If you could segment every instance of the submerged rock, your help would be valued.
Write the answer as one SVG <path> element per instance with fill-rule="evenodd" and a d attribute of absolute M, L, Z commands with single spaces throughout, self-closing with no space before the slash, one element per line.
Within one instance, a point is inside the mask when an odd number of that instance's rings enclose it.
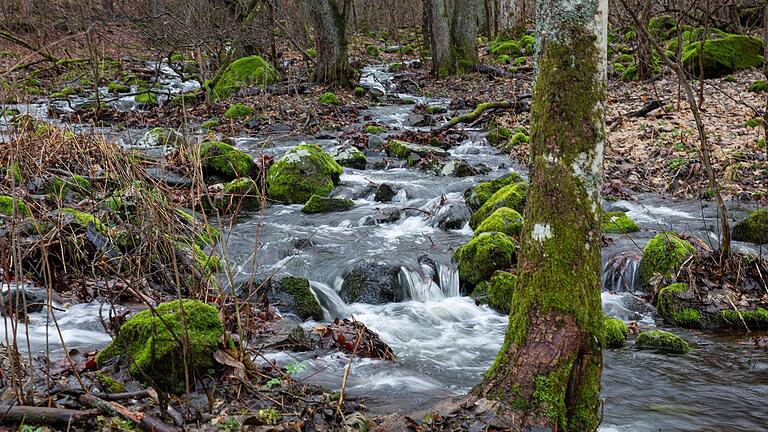
<path fill-rule="evenodd" d="M 464 196 L 467 204 L 474 212 L 478 209 L 495 193 L 502 188 L 511 184 L 519 183 L 523 181 L 522 177 L 514 171 L 497 179 L 490 181 L 481 183 L 472 188 L 465 191 Z"/>
<path fill-rule="evenodd" d="M 651 348 L 656 349 L 662 352 L 676 354 L 683 354 L 689 352 L 690 348 L 687 342 L 678 336 L 667 331 L 656 330 L 641 332 L 636 339 L 636 346 L 642 348 Z"/>
<path fill-rule="evenodd" d="M 374 200 L 380 202 L 390 202 L 397 193 L 396 189 L 395 189 L 389 184 L 384 183 L 379 185 L 376 191 L 374 196 Z"/>
<path fill-rule="evenodd" d="M 470 225 L 473 229 L 477 229 L 481 223 L 498 209 L 504 207 L 510 208 L 521 214 L 524 212 L 528 189 L 528 184 L 524 182 L 520 182 L 504 186 L 495 193 L 473 214 L 470 220 Z"/>
<path fill-rule="evenodd" d="M 38 289 L 24 289 L 12 288 L 2 294 L 5 296 L 0 313 L 4 316 L 10 316 L 25 317 L 30 313 L 40 312 L 47 303 L 47 294 L 44 290 Z"/>
<path fill-rule="evenodd" d="M 354 203 L 351 199 L 333 198 L 322 197 L 317 195 L 312 195 L 308 201 L 306 202 L 301 211 L 305 213 L 325 213 L 342 211 L 347 210 L 353 207 Z"/>
<path fill-rule="evenodd" d="M 243 177 L 251 177 L 258 178 L 258 168 L 252 157 L 243 151 L 239 150 L 228 144 L 221 142 L 209 141 L 201 144 L 200 149 L 200 154 L 203 172 L 207 176 L 215 176 L 225 180 L 233 180 Z"/>
<path fill-rule="evenodd" d="M 96 356 L 97 364 L 103 364 L 111 358 L 118 356 L 129 362 L 132 376 L 148 384 L 155 384 L 167 391 L 178 393 L 183 392 L 185 385 L 185 364 L 193 376 L 197 374 L 203 374 L 215 366 L 214 355 L 224 331 L 217 308 L 193 299 L 160 304 L 152 310 L 142 311 L 130 318 L 121 328 L 115 339 Z M 186 356 L 179 342 L 184 337 L 189 339 Z M 181 324 L 182 307 L 184 319 L 184 329 Z"/>
<path fill-rule="evenodd" d="M 347 304 L 356 302 L 377 305 L 392 302 L 399 302 L 405 299 L 404 293 L 400 286 L 399 279 L 400 269 L 399 267 L 377 262 L 366 261 L 358 264 L 344 274 L 342 286 L 339 295 Z"/>
<path fill-rule="evenodd" d="M 651 239 L 643 250 L 643 256 L 640 263 L 639 271 L 641 284 L 646 285 L 650 283 L 655 274 L 659 274 L 665 278 L 670 276 L 672 272 L 678 268 L 683 262 L 695 252 L 695 250 L 692 244 L 682 239 L 676 234 L 672 232 L 659 233 Z"/>
<path fill-rule="evenodd" d="M 327 153 L 315 144 L 300 144 L 287 152 L 281 157 L 269 168 L 267 178 L 269 198 L 285 203 L 305 203 L 313 195 L 324 197 L 328 196 L 332 190 L 339 182 L 339 178 L 343 171 L 342 167 Z"/>
<path fill-rule="evenodd" d="M 746 219 L 745 219 L 736 224 L 733 229 L 733 238 L 734 240 L 760 244 L 764 244 L 768 243 L 768 209 L 759 209 L 751 213 Z"/>
<path fill-rule="evenodd" d="M 260 56 L 254 55 L 236 60 L 224 69 L 218 77 L 212 82 L 213 86 L 210 90 L 211 99 L 214 100 L 228 96 L 238 91 L 241 87 L 251 85 L 257 85 L 263 87 L 275 83 L 279 77 L 277 72 L 272 65 Z"/>
<path fill-rule="evenodd" d="M 607 212 L 603 214 L 602 225 L 602 229 L 604 233 L 623 234 L 635 232 L 639 231 L 638 225 L 623 212 L 619 211 L 612 212 Z"/>
<path fill-rule="evenodd" d="M 523 217 L 516 211 L 510 208 L 504 207 L 498 209 L 482 222 L 475 231 L 475 235 L 478 235 L 484 232 L 500 232 L 512 237 L 517 237 L 521 233 L 523 225 Z"/>
<path fill-rule="evenodd" d="M 475 237 L 466 244 L 456 250 L 454 258 L 458 265 L 460 281 L 470 286 L 474 286 L 484 281 L 488 281 L 497 270 L 507 270 L 513 267 L 515 262 L 515 241 L 504 233 L 492 232 L 494 233 L 483 233 Z"/>
<path fill-rule="evenodd" d="M 340 148 L 333 151 L 331 155 L 338 164 L 344 167 L 359 169 L 365 169 L 366 167 L 367 159 L 364 153 L 357 148 L 350 146 L 351 147 Z"/>

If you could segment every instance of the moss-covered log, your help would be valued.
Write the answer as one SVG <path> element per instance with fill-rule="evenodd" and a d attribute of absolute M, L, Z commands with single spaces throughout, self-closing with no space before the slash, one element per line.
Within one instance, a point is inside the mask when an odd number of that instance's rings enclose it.
<path fill-rule="evenodd" d="M 537 3 L 538 74 L 533 96 L 531 115 L 531 153 L 530 186 L 525 213 L 517 275 L 518 281 L 512 294 L 510 322 L 504 343 L 496 360 L 477 391 L 480 396 L 499 401 L 517 424 L 515 430 L 538 426 L 563 431 L 592 431 L 597 428 L 602 358 L 605 330 L 600 300 L 601 197 L 605 135 L 603 113 L 605 94 L 607 0 L 542 0 Z"/>

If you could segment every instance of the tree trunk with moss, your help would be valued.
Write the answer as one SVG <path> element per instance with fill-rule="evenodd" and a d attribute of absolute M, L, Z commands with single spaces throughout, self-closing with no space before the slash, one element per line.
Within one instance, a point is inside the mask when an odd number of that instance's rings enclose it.
<path fill-rule="evenodd" d="M 351 1 L 347 0 L 342 9 L 336 0 L 309 0 L 311 11 L 312 23 L 314 30 L 317 56 L 314 80 L 319 83 L 345 87 L 350 86 L 351 71 L 348 60 L 346 33 L 346 18 Z"/>
<path fill-rule="evenodd" d="M 477 51 L 477 26 L 476 13 L 479 3 L 475 0 L 427 0 L 425 5 L 429 22 L 430 34 L 430 44 L 432 55 L 432 71 L 434 75 L 440 78 L 466 71 L 474 64 L 479 62 Z"/>
<path fill-rule="evenodd" d="M 601 196 L 605 139 L 604 118 L 608 0 L 540 0 L 537 5 L 538 69 L 531 112 L 531 135 L 530 188 L 527 202 L 518 269 L 518 283 L 512 294 L 510 322 L 500 353 L 477 391 L 479 396 L 498 401 L 520 427 L 542 426 L 561 431 L 591 431 L 597 428 L 604 331 L 600 294 L 601 248 Z"/>

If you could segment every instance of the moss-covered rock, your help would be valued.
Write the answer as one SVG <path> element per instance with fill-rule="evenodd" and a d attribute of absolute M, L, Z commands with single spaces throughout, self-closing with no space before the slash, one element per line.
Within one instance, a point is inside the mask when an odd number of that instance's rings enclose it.
<path fill-rule="evenodd" d="M 478 210 L 473 213 L 469 223 L 473 230 L 478 228 L 481 223 L 498 209 L 504 207 L 510 208 L 521 214 L 524 212 L 528 188 L 528 184 L 524 182 L 520 182 L 505 186 L 493 194 Z"/>
<path fill-rule="evenodd" d="M 676 18 L 670 15 L 663 15 L 661 16 L 652 18 L 649 22 L 648 29 L 652 36 L 659 41 L 665 41 L 669 39 L 672 31 L 677 28 L 677 22 Z"/>
<path fill-rule="evenodd" d="M 683 354 L 689 352 L 690 348 L 687 342 L 675 334 L 666 331 L 658 330 L 640 332 L 636 339 L 636 346 L 640 348 L 649 348 L 656 349 L 662 352 L 677 354 Z"/>
<path fill-rule="evenodd" d="M 44 190 L 47 195 L 47 199 L 52 202 L 63 201 L 70 201 L 76 199 L 80 199 L 91 195 L 92 191 L 92 183 L 87 179 L 79 175 L 75 175 L 68 178 L 54 177 L 44 185 Z"/>
<path fill-rule="evenodd" d="M 150 107 L 155 107 L 159 106 L 159 102 L 156 95 L 150 92 L 145 92 L 135 96 L 135 101 L 140 104 Z"/>
<path fill-rule="evenodd" d="M 497 232 L 483 233 L 475 237 L 468 243 L 457 249 L 454 255 L 454 259 L 458 263 L 459 275 L 461 281 L 470 286 L 474 286 L 483 281 L 488 281 L 496 271 L 509 269 L 513 266 L 515 257 L 515 243 L 513 239 L 505 234 Z"/>
<path fill-rule="evenodd" d="M 216 307 L 194 300 L 183 300 L 161 304 L 152 310 L 142 311 L 130 318 L 121 328 L 113 342 L 98 354 L 96 358 L 97 363 L 102 364 L 108 359 L 119 356 L 129 363 L 131 373 L 135 378 L 148 383 L 153 383 L 170 392 L 179 393 L 183 391 L 185 386 L 185 363 L 190 374 L 203 374 L 215 366 L 213 355 L 224 332 Z M 186 357 L 179 341 L 188 340 Z M 182 328 L 182 307 L 184 324 Z"/>
<path fill-rule="evenodd" d="M 108 235 L 110 231 L 108 226 L 104 224 L 97 218 L 93 215 L 89 213 L 80 211 L 70 208 L 63 208 L 56 210 L 56 213 L 64 218 L 67 223 L 74 224 L 86 230 L 92 223 L 95 230 L 103 235 Z"/>
<path fill-rule="evenodd" d="M 222 142 L 212 141 L 201 143 L 200 150 L 200 154 L 203 172 L 207 176 L 216 176 L 225 180 L 233 180 L 237 178 L 251 176 L 256 177 L 257 166 L 252 157 L 228 144 Z"/>
<path fill-rule="evenodd" d="M 743 329 L 745 324 L 749 330 L 764 330 L 768 329 L 768 311 L 764 308 L 758 307 L 753 310 L 741 310 L 737 311 L 732 309 L 722 310 L 719 314 L 718 324 L 722 327 Z"/>
<path fill-rule="evenodd" d="M 523 217 L 517 211 L 507 207 L 502 207 L 495 211 L 479 225 L 474 234 L 478 235 L 485 232 L 500 232 L 512 237 L 517 237 L 521 232 L 523 225 Z"/>
<path fill-rule="evenodd" d="M 737 71 L 760 66 L 763 62 L 763 45 L 761 40 L 755 37 L 740 35 L 727 35 L 723 37 L 708 39 L 704 44 L 703 50 L 701 42 L 690 41 L 683 49 L 682 62 L 688 71 L 696 76 L 700 74 L 700 62 L 703 61 L 704 77 L 710 78 L 723 76 Z"/>
<path fill-rule="evenodd" d="M 211 87 L 209 96 L 214 100 L 232 95 L 242 87 L 250 85 L 257 85 L 263 87 L 274 83 L 278 80 L 279 76 L 277 72 L 272 65 L 260 56 L 255 55 L 238 59 L 225 68 L 213 82 Z"/>
<path fill-rule="evenodd" d="M 332 92 L 325 92 L 318 98 L 319 102 L 329 104 L 336 105 L 340 105 L 340 101 L 338 97 Z"/>
<path fill-rule="evenodd" d="M 655 274 L 659 274 L 666 278 L 684 262 L 689 257 L 695 252 L 694 247 L 688 242 L 682 239 L 676 234 L 672 232 L 665 232 L 656 235 L 650 240 L 644 249 L 639 269 L 641 283 L 645 285 L 649 283 Z"/>
<path fill-rule="evenodd" d="M 208 204 L 211 207 L 227 213 L 239 210 L 250 210 L 260 208 L 260 195 L 258 187 L 255 181 L 249 177 L 243 177 L 224 184 L 224 192 L 210 197 L 212 201 Z"/>
<path fill-rule="evenodd" d="M 117 82 L 110 82 L 107 87 L 108 88 L 108 92 L 112 94 L 129 93 L 131 88 L 127 85 Z"/>
<path fill-rule="evenodd" d="M 0 195 L 0 215 L 11 217 L 16 213 L 22 217 L 27 217 L 31 214 L 25 202 L 22 200 L 6 195 Z"/>
<path fill-rule="evenodd" d="M 605 325 L 605 346 L 609 348 L 621 348 L 629 335 L 629 330 L 627 324 L 623 321 L 619 319 L 610 317 L 606 317 L 604 321 Z"/>
<path fill-rule="evenodd" d="M 507 147 L 510 148 L 519 146 L 521 144 L 525 144 L 530 143 L 530 138 L 525 132 L 521 131 L 517 131 L 507 142 Z"/>
<path fill-rule="evenodd" d="M 372 57 L 378 57 L 380 52 L 378 48 L 374 45 L 370 43 L 367 43 L 365 47 L 365 51 L 367 56 Z"/>
<path fill-rule="evenodd" d="M 212 129 L 220 125 L 220 120 L 217 118 L 212 118 L 200 124 L 201 129 Z"/>
<path fill-rule="evenodd" d="M 517 275 L 504 271 L 497 271 L 489 281 L 483 281 L 476 285 L 472 293 L 472 297 L 480 304 L 486 304 L 493 309 L 504 314 L 509 314 L 512 304 L 512 299 L 515 288 L 517 284 Z"/>
<path fill-rule="evenodd" d="M 397 73 L 395 72 L 400 72 L 403 68 L 403 63 L 399 62 L 393 62 L 395 63 L 390 63 L 388 66 L 388 72 Z"/>
<path fill-rule="evenodd" d="M 230 119 L 235 119 L 244 118 L 251 115 L 256 111 L 251 107 L 244 104 L 233 104 L 224 112 L 224 117 Z"/>
<path fill-rule="evenodd" d="M 602 225 L 602 229 L 604 233 L 623 234 L 635 232 L 639 231 L 638 225 L 623 212 L 619 211 L 612 212 L 607 212 L 603 214 Z"/>
<path fill-rule="evenodd" d="M 768 83 L 764 80 L 759 80 L 754 82 L 749 86 L 748 91 L 751 92 L 755 93 L 768 92 Z"/>
<path fill-rule="evenodd" d="M 339 183 L 339 177 L 344 170 L 330 155 L 314 144 L 300 144 L 287 152 L 282 156 L 269 168 L 267 176 L 268 194 L 272 199 L 285 203 L 305 203 L 313 195 L 324 197 L 329 195 L 334 186 Z"/>
<path fill-rule="evenodd" d="M 768 209 L 759 209 L 751 213 L 746 219 L 745 219 L 736 224 L 733 229 L 733 240 L 760 244 L 764 244 L 768 243 Z"/>
<path fill-rule="evenodd" d="M 373 124 L 369 124 L 371 125 L 368 125 L 364 128 L 364 132 L 370 134 L 381 134 L 386 132 L 386 129 L 382 126 Z"/>
<path fill-rule="evenodd" d="M 523 181 L 522 177 L 514 171 L 504 176 L 491 181 L 483 182 L 468 190 L 464 194 L 465 200 L 468 206 L 474 211 L 478 209 L 495 193 L 502 188 L 511 184 L 515 184 Z"/>
<path fill-rule="evenodd" d="M 366 155 L 356 147 L 350 145 L 349 147 L 339 148 L 330 153 L 334 159 L 340 166 L 358 169 L 366 169 L 367 160 Z"/>
<path fill-rule="evenodd" d="M 414 165 L 416 161 L 421 158 L 430 157 L 432 158 L 437 157 L 443 158 L 448 156 L 449 154 L 446 150 L 436 147 L 428 145 L 416 144 L 398 140 L 389 140 L 387 147 L 387 153 L 393 157 L 408 161 L 409 165 Z"/>
<path fill-rule="evenodd" d="M 513 136 L 514 132 L 512 130 L 498 126 L 497 126 L 490 129 L 487 135 L 487 139 L 490 144 L 495 145 L 500 143 L 509 139 Z"/>
<path fill-rule="evenodd" d="M 658 314 L 662 317 L 666 324 L 688 328 L 698 328 L 702 327 L 702 317 L 700 312 L 693 308 L 686 306 L 689 295 L 688 290 L 688 285 L 683 283 L 675 283 L 661 289 L 658 294 L 656 306 Z"/>
<path fill-rule="evenodd" d="M 293 277 L 285 277 L 276 284 L 270 295 L 271 296 L 270 303 L 274 304 L 284 312 L 289 312 L 294 313 L 303 319 L 313 319 L 319 321 L 323 319 L 323 312 L 321 307 L 311 290 L 309 281 L 305 278 Z"/>
<path fill-rule="evenodd" d="M 306 202 L 301 211 L 304 213 L 314 214 L 315 213 L 325 213 L 342 211 L 350 209 L 354 206 L 354 202 L 350 199 L 333 198 L 323 197 L 316 195 L 312 195 L 308 201 Z"/>
<path fill-rule="evenodd" d="M 156 127 L 158 128 L 153 128 L 146 132 L 137 143 L 138 146 L 145 147 L 149 147 L 166 146 L 176 148 L 185 145 L 187 142 L 187 138 L 175 129 Z"/>

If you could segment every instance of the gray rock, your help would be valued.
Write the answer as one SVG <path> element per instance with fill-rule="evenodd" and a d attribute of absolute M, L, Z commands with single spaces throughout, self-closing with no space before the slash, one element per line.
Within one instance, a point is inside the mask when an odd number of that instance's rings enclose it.
<path fill-rule="evenodd" d="M 374 220 L 379 224 L 384 223 L 391 223 L 396 221 L 400 219 L 401 213 L 397 207 L 391 206 L 381 208 L 377 208 L 373 215 Z"/>
<path fill-rule="evenodd" d="M 471 216 L 471 212 L 466 204 L 458 202 L 450 202 L 438 208 L 431 221 L 431 226 L 439 228 L 443 230 L 457 230 L 462 229 L 464 225 L 468 222 Z"/>
<path fill-rule="evenodd" d="M 339 296 L 347 303 L 359 302 L 369 304 L 382 304 L 390 302 L 398 302 L 405 299 L 405 295 L 399 284 L 400 267 L 376 262 L 366 261 L 360 263 L 345 273 Z"/>
<path fill-rule="evenodd" d="M 374 196 L 374 200 L 380 202 L 390 202 L 397 192 L 395 188 L 388 184 L 384 183 L 378 187 Z"/>

